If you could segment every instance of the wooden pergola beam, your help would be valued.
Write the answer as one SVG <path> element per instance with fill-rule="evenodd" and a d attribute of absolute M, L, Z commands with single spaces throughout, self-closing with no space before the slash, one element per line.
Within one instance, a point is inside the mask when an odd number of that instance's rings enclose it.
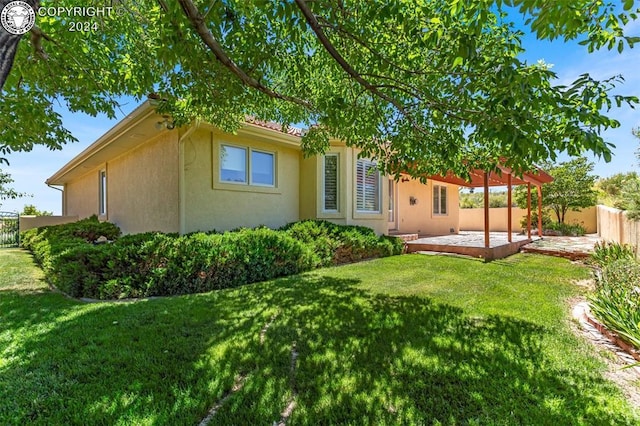
<path fill-rule="evenodd" d="M 531 239 L 531 206 L 532 202 L 531 191 L 531 185 L 530 182 L 527 186 L 527 231 L 528 239 Z"/>
<path fill-rule="evenodd" d="M 542 188 L 541 186 L 537 186 L 538 204 L 538 238 L 542 238 L 543 229 L 542 218 Z"/>
<path fill-rule="evenodd" d="M 484 172 L 484 230 L 485 248 L 490 248 L 490 242 L 489 229 L 490 225 L 489 216 L 489 180 L 488 173 Z"/>
<path fill-rule="evenodd" d="M 512 241 L 512 177 L 510 173 L 507 176 L 507 213 L 508 219 L 507 217 L 507 222 L 508 242 L 511 243 Z"/>

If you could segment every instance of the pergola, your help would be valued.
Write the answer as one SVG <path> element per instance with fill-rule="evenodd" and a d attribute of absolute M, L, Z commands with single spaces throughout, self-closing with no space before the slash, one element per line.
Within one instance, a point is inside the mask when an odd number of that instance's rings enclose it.
<path fill-rule="evenodd" d="M 527 185 L 527 228 L 528 238 L 531 239 L 531 207 L 532 200 L 531 196 L 532 186 L 536 186 L 538 197 L 538 221 L 537 225 L 538 231 L 538 236 L 542 236 L 542 184 L 553 182 L 553 177 L 539 168 L 531 172 L 525 172 L 518 175 L 514 174 L 510 168 L 503 166 L 499 167 L 500 172 L 487 172 L 477 169 L 473 169 L 470 174 L 470 181 L 461 178 L 450 172 L 445 175 L 434 175 L 428 176 L 428 179 L 457 185 L 472 188 L 484 188 L 484 231 L 485 247 L 490 248 L 489 227 L 489 187 L 502 186 L 507 186 L 507 194 L 508 216 L 507 222 L 508 232 L 508 242 L 512 243 L 512 185 Z"/>

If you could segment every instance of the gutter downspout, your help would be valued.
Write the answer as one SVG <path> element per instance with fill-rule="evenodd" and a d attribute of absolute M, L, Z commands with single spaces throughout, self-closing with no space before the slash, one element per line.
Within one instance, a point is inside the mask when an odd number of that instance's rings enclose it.
<path fill-rule="evenodd" d="M 62 200 L 62 212 L 61 210 L 62 216 L 65 216 L 66 207 L 65 204 L 66 204 L 65 199 L 65 194 L 66 196 L 64 189 L 58 188 L 50 184 L 45 182 L 48 187 L 59 191 L 61 192 Z"/>
<path fill-rule="evenodd" d="M 179 232 L 182 236 L 186 231 L 186 189 L 185 168 L 185 164 L 184 141 L 190 136 L 201 126 L 201 119 L 196 119 L 192 126 L 188 128 L 184 134 L 178 138 L 179 152 Z"/>

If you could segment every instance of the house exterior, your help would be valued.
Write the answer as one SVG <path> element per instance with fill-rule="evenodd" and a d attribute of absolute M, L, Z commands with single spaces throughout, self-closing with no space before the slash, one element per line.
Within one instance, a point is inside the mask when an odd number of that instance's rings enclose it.
<path fill-rule="evenodd" d="M 265 226 L 276 228 L 293 221 L 315 218 L 342 224 L 368 226 L 381 235 L 391 232 L 439 235 L 458 232 L 458 185 L 430 180 L 425 184 L 406 178 L 396 182 L 377 172 L 373 161 L 358 157 L 358 151 L 337 140 L 331 141 L 330 148 L 324 155 L 305 158 L 300 147 L 300 131 L 292 128 L 285 132 L 273 123 L 248 121 L 234 134 L 226 133 L 206 123 L 196 123 L 182 128 L 170 129 L 165 118 L 156 113 L 148 100 L 49 178 L 46 184 L 61 187 L 63 215 L 84 218 L 95 214 L 120 226 L 124 233 L 155 231 L 183 233 L 212 230 L 224 231 L 239 227 Z"/>

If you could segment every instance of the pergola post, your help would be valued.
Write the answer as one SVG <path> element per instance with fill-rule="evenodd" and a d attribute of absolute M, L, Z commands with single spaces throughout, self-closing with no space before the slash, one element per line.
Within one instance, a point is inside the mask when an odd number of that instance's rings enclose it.
<path fill-rule="evenodd" d="M 512 241 L 512 178 L 511 173 L 507 173 L 507 202 L 508 206 L 507 215 L 507 222 L 508 242 L 511 243 Z"/>
<path fill-rule="evenodd" d="M 542 190 L 541 185 L 537 185 L 538 205 L 538 238 L 542 238 L 543 229 L 542 218 Z"/>
<path fill-rule="evenodd" d="M 488 174 L 485 170 L 483 177 L 484 189 L 484 230 L 485 248 L 490 248 L 489 225 L 490 227 L 489 220 L 489 183 Z"/>
<path fill-rule="evenodd" d="M 529 182 L 527 185 L 527 231 L 528 239 L 531 239 L 531 223 L 532 225 L 531 218 L 531 185 Z"/>

